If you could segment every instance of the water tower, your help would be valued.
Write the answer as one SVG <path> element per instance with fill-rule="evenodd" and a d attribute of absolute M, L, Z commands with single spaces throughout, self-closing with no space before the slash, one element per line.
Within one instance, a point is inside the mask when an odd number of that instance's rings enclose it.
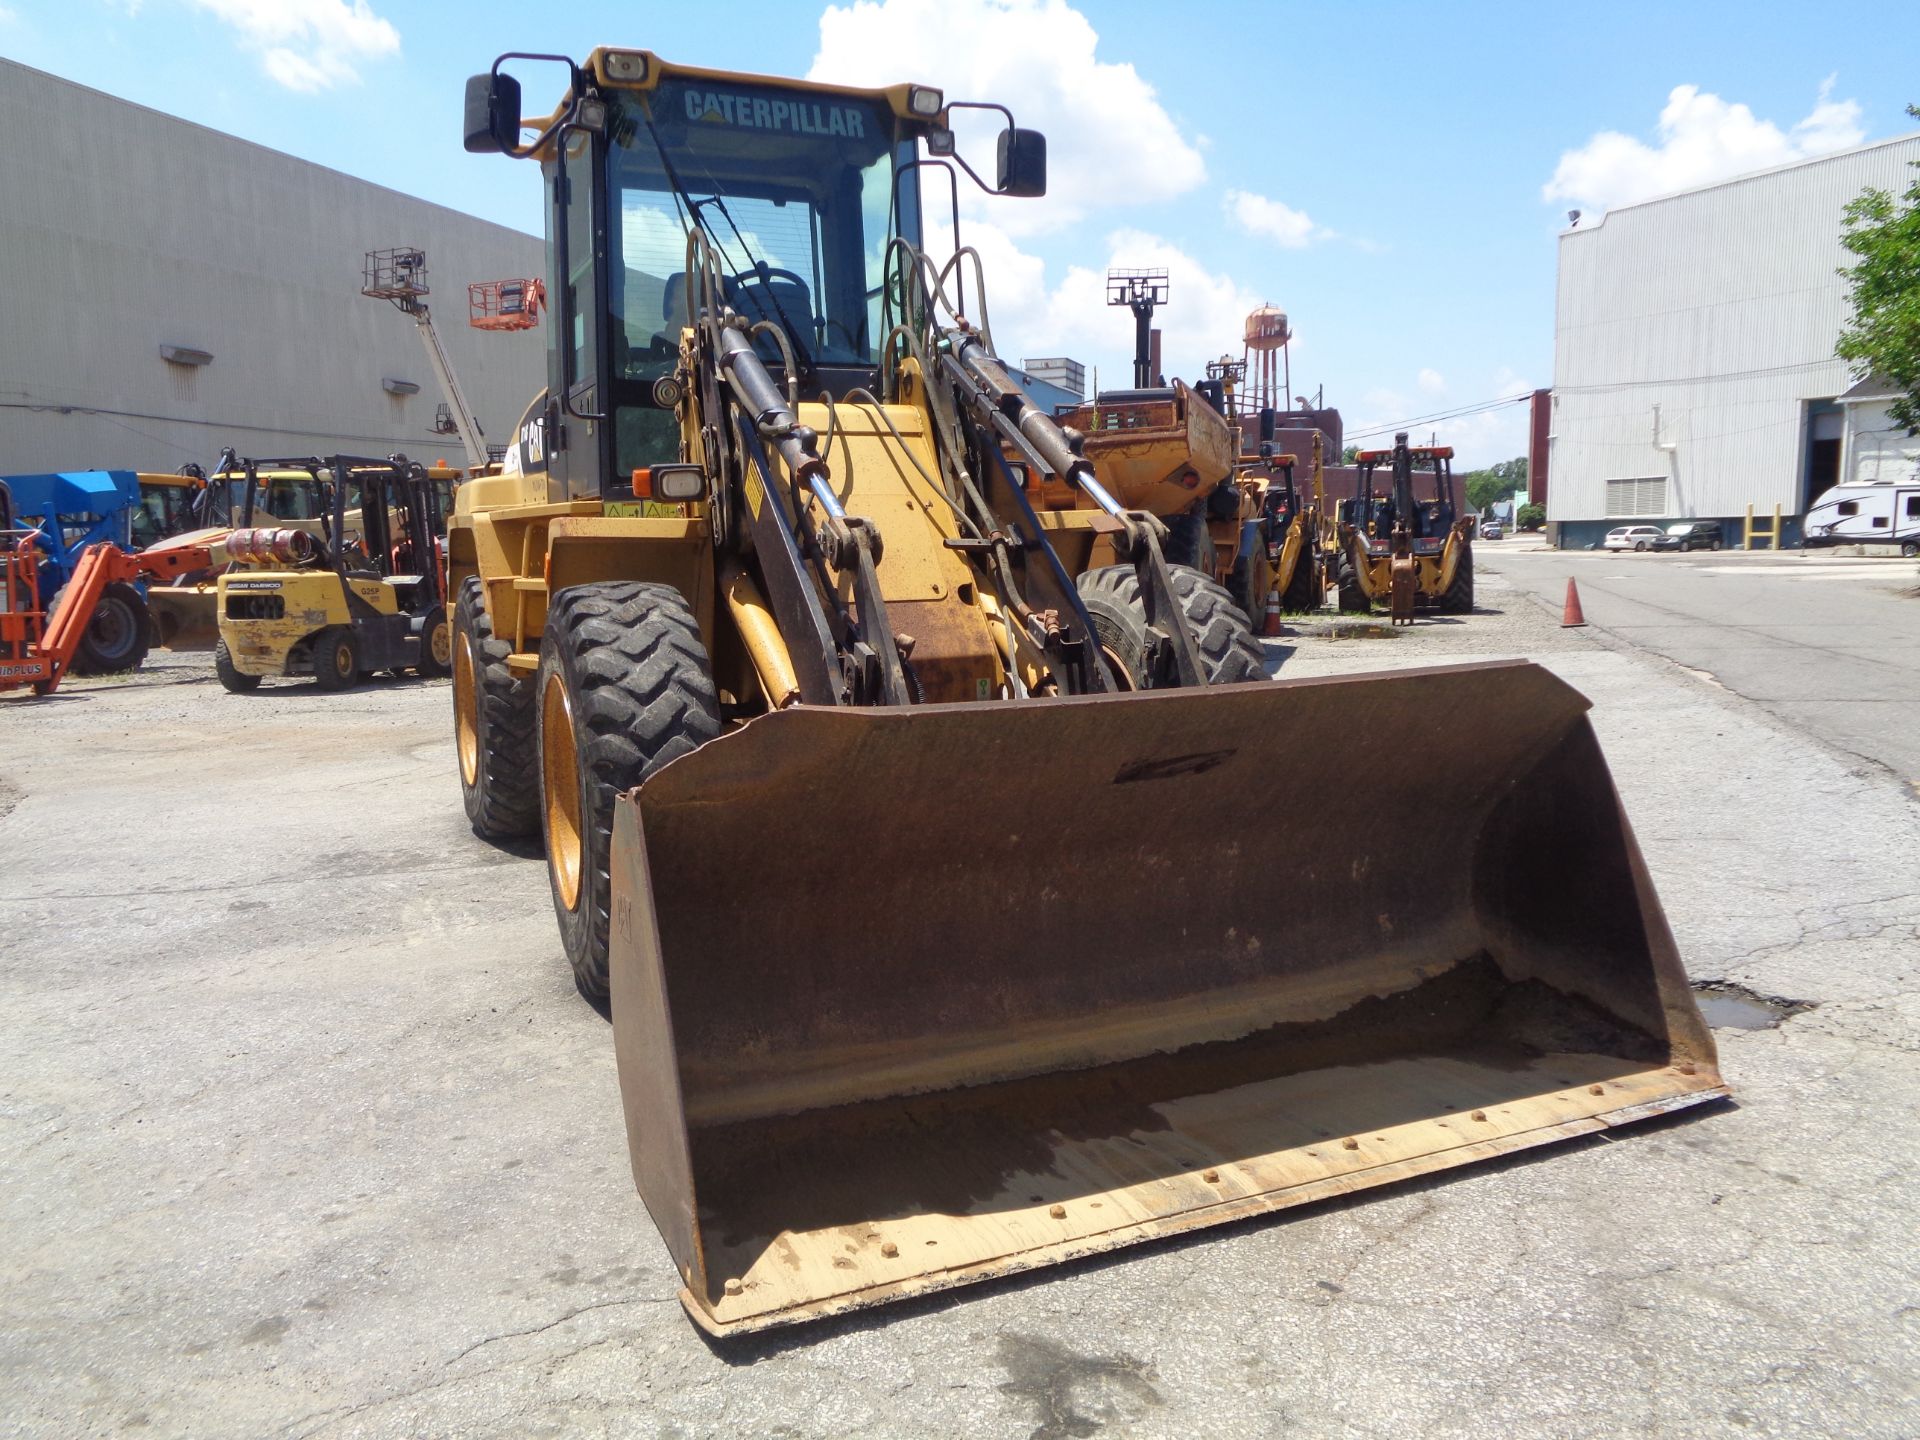
<path fill-rule="evenodd" d="M 1289 343 L 1291 338 L 1289 319 L 1285 311 L 1270 304 L 1262 304 L 1247 316 L 1244 328 L 1244 343 L 1250 362 L 1253 409 L 1290 409 L 1291 400 Z"/>

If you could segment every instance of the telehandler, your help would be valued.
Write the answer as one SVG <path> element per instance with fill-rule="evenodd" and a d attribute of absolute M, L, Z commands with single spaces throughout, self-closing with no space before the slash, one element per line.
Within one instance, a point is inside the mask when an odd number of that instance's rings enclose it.
<path fill-rule="evenodd" d="M 1339 506 L 1337 578 L 1339 609 L 1363 613 L 1384 599 L 1395 623 L 1411 623 L 1417 606 L 1447 614 L 1471 613 L 1474 595 L 1472 547 L 1475 517 L 1462 509 L 1451 468 L 1452 447 L 1410 447 L 1403 431 L 1389 450 L 1361 451 L 1357 457 L 1355 496 Z M 1430 474 L 1432 499 L 1416 498 L 1414 482 L 1416 469 Z M 1389 466 L 1390 488 L 1378 496 L 1374 491 L 1374 477 L 1381 464 Z"/>
<path fill-rule="evenodd" d="M 561 940 L 583 993 L 609 998 L 633 1173 L 702 1327 L 729 1335 L 953 1286 L 1582 1135 L 1725 1094 L 1713 1049 L 1577 692 L 1520 661 L 1299 681 L 1210 684 L 1154 518 L 1118 504 L 1059 426 L 1024 399 L 994 355 L 978 258 L 964 246 L 939 265 L 922 249 L 921 181 L 975 175 L 949 125 L 961 105 L 922 85 L 859 89 L 678 66 L 640 49 L 598 49 L 584 61 L 509 54 L 468 83 L 466 147 L 538 161 L 549 208 L 549 385 L 518 424 L 503 474 L 462 485 L 448 537 L 458 774 L 473 827 L 485 836 L 541 831 Z M 1131 570 L 1137 656 L 1103 643 L 1079 586 L 1097 544 Z M 1046 142 L 1003 115 L 992 191 L 1042 194 Z M 1356 734 L 1420 766 L 1329 769 L 1297 763 Z M 552 113 L 523 118 L 517 66 L 560 67 Z M 1493 774 L 1463 746 L 1498 727 L 1514 762 Z M 1062 483 L 1091 502 L 1055 510 L 1033 502 Z"/>
<path fill-rule="evenodd" d="M 252 692 L 268 676 L 311 675 L 323 690 L 347 690 L 372 671 L 412 669 L 424 677 L 446 675 L 451 660 L 451 634 L 445 607 L 434 483 L 424 468 L 398 454 L 386 460 L 341 456 L 305 461 L 248 462 L 239 526 L 224 539 L 229 564 L 215 581 L 219 639 L 214 654 L 217 678 L 230 693 Z M 326 476 L 327 512 L 319 519 L 319 530 L 254 525 L 263 475 L 287 468 Z M 349 498 L 358 505 L 358 522 L 348 528 Z"/>

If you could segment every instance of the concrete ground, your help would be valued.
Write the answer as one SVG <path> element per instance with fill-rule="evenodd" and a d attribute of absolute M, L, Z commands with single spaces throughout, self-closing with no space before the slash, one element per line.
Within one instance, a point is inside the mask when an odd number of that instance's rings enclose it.
<path fill-rule="evenodd" d="M 474 840 L 457 803 L 446 684 L 383 680 L 342 698 L 290 683 L 231 698 L 188 656 L 130 683 L 83 682 L 46 701 L 0 706 L 0 1434 L 222 1436 L 1386 1436 L 1912 1436 L 1920 1370 L 1920 1179 L 1920 803 L 1883 768 L 1832 748 L 1785 717 L 1601 630 L 1565 631 L 1529 596 L 1554 574 L 1487 546 L 1479 615 L 1378 639 L 1334 639 L 1327 620 L 1269 647 L 1289 674 L 1488 655 L 1534 656 L 1583 690 L 1694 977 L 1811 1005 L 1775 1027 L 1718 1033 L 1736 1104 L 1410 1185 L 720 1348 L 705 1342 L 679 1309 L 667 1256 L 630 1185 L 608 1025 L 578 999 L 559 958 L 540 860 Z"/>

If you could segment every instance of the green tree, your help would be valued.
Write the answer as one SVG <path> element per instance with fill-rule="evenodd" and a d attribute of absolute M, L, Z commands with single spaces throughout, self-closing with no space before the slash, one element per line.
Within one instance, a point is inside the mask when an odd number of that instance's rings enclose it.
<path fill-rule="evenodd" d="M 1900 393 L 1888 409 L 1895 425 L 1920 429 L 1920 181 L 1914 182 L 1898 200 L 1886 191 L 1869 188 L 1845 206 L 1843 246 L 1860 261 L 1838 272 L 1848 281 L 1852 317 L 1837 341 L 1836 354 L 1849 361 L 1856 376 L 1880 375 Z M 1920 119 L 1920 106 L 1908 105 L 1906 113 Z"/>
<path fill-rule="evenodd" d="M 1534 530 L 1540 528 L 1546 522 L 1546 512 L 1543 506 L 1531 503 L 1519 505 L 1515 514 L 1515 523 L 1522 530 Z"/>
<path fill-rule="evenodd" d="M 1343 448 L 1341 463 L 1349 466 L 1356 463 L 1361 452 L 1361 447 L 1354 445 L 1348 445 Z"/>
<path fill-rule="evenodd" d="M 1508 498 L 1526 487 L 1528 479 L 1528 461 L 1523 457 L 1497 463 L 1485 469 L 1469 472 L 1463 477 L 1469 508 L 1479 514 L 1490 506 Z"/>

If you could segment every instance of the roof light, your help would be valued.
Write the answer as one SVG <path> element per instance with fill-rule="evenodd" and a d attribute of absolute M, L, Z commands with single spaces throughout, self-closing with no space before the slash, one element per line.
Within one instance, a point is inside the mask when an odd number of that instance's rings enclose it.
<path fill-rule="evenodd" d="M 648 74 L 648 56 L 644 51 L 610 50 L 604 53 L 603 59 L 605 72 L 609 80 L 630 83 L 639 83 L 645 81 Z"/>
<path fill-rule="evenodd" d="M 944 108 L 944 96 L 942 90 L 930 87 L 914 86 L 909 88 L 908 99 L 908 107 L 911 113 L 924 118 L 936 117 Z"/>

